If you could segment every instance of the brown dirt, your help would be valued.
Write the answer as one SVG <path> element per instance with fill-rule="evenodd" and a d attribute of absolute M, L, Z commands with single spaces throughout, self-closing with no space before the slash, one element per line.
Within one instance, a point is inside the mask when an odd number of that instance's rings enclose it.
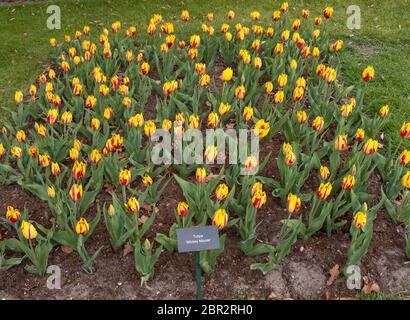
<path fill-rule="evenodd" d="M 196 295 L 194 277 L 194 258 L 192 254 L 163 253 L 156 268 L 156 274 L 150 284 L 151 290 L 140 287 L 140 279 L 135 271 L 132 253 L 124 257 L 121 252 L 113 253 L 111 249 L 103 221 L 99 225 L 87 243 L 87 249 L 92 252 L 103 245 L 103 249 L 96 261 L 96 274 L 90 275 L 82 271 L 82 263 L 76 253 L 65 254 L 58 246 L 50 256 L 49 264 L 60 266 L 62 273 L 62 290 L 51 290 L 46 287 L 47 276 L 41 277 L 27 273 L 22 265 L 0 274 L 0 298 L 33 299 L 194 299 Z M 204 295 L 206 299 L 247 298 L 308 298 L 312 297 L 325 298 L 354 297 L 358 292 L 346 289 L 345 280 L 342 276 L 330 287 L 326 286 L 329 271 L 335 264 L 344 265 L 350 239 L 348 233 L 340 231 L 330 237 L 320 232 L 307 241 L 299 240 L 285 259 L 281 267 L 264 276 L 259 272 L 249 270 L 250 264 L 264 261 L 264 257 L 253 258 L 244 256 L 237 246 L 239 239 L 238 231 L 232 228 L 227 231 L 227 240 L 224 254 L 219 257 L 216 273 L 212 277 L 204 276 Z M 410 266 L 405 266 L 403 232 L 394 225 L 384 212 L 381 212 L 375 222 L 373 239 L 368 253 L 361 263 L 362 275 L 371 281 L 377 281 L 384 293 L 410 291 Z M 46 225 L 51 225 L 44 217 L 44 205 L 34 197 L 25 193 L 18 186 L 0 187 L 0 211 L 5 213 L 6 205 L 13 205 L 27 208 L 32 219 Z M 167 187 L 158 204 L 159 212 L 154 226 L 149 235 L 151 237 L 157 232 L 166 232 L 175 220 L 173 211 L 182 195 L 176 183 L 173 179 Z M 272 243 L 272 237 L 280 227 L 280 219 L 285 218 L 286 213 L 280 206 L 277 200 L 269 196 L 267 206 L 258 212 L 259 220 L 263 222 L 258 230 L 259 241 Z M 8 236 L 6 230 L 1 230 L 3 238 Z"/>

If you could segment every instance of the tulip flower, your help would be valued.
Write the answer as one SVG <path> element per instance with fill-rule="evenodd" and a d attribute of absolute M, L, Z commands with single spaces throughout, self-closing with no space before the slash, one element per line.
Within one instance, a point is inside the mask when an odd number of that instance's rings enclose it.
<path fill-rule="evenodd" d="M 274 11 L 272 15 L 272 19 L 274 22 L 278 21 L 281 17 L 281 12 L 277 10 L 278 11 Z"/>
<path fill-rule="evenodd" d="M 22 130 L 20 130 L 16 132 L 16 140 L 21 143 L 25 141 L 26 139 L 26 135 L 24 131 Z"/>
<path fill-rule="evenodd" d="M 207 162 L 208 163 L 213 163 L 216 158 L 218 154 L 217 147 L 212 145 L 211 145 L 207 147 L 204 153 L 205 158 Z"/>
<path fill-rule="evenodd" d="M 193 129 L 199 127 L 199 122 L 200 120 L 198 115 L 192 114 L 191 116 L 190 114 L 189 121 L 189 127 Z"/>
<path fill-rule="evenodd" d="M 39 152 L 38 148 L 34 146 L 30 147 L 28 151 L 29 151 L 29 154 L 32 155 L 30 156 L 34 158 L 38 156 Z M 1 154 L 1 149 L 0 151 L 0 156 Z"/>
<path fill-rule="evenodd" d="M 51 165 L 51 171 L 54 176 L 56 176 L 60 174 L 61 172 L 61 171 L 60 167 L 58 163 L 52 162 Z"/>
<path fill-rule="evenodd" d="M 205 182 L 206 174 L 207 176 L 206 169 L 204 168 L 197 168 L 196 171 L 196 181 L 199 183 Z"/>
<path fill-rule="evenodd" d="M 410 159 L 410 150 L 405 150 L 400 154 L 399 158 L 400 160 L 400 164 L 405 165 L 409 163 Z"/>
<path fill-rule="evenodd" d="M 226 225 L 228 220 L 228 215 L 226 210 L 222 208 L 221 208 L 214 213 L 212 220 L 212 225 L 216 226 L 219 230 L 223 229 Z"/>
<path fill-rule="evenodd" d="M 112 117 L 113 113 L 113 111 L 111 107 L 108 107 L 104 109 L 104 113 L 103 114 L 105 119 L 108 120 Z"/>
<path fill-rule="evenodd" d="M 367 221 L 367 217 L 365 213 L 361 211 L 358 211 L 354 216 L 353 221 L 354 225 L 357 229 L 361 229 L 366 225 Z"/>
<path fill-rule="evenodd" d="M 81 219 L 77 222 L 75 230 L 78 235 L 85 235 L 89 230 L 89 225 L 86 219 L 84 218 L 79 218 Z"/>
<path fill-rule="evenodd" d="M 330 19 L 332 17 L 333 13 L 333 8 L 331 7 L 326 7 L 323 12 L 323 16 L 327 19 Z"/>
<path fill-rule="evenodd" d="M 70 197 L 73 201 L 79 201 L 82 197 L 83 193 L 83 189 L 81 184 L 77 185 L 78 184 L 73 184 L 71 188 L 70 189 L 69 193 Z"/>
<path fill-rule="evenodd" d="M 14 223 L 21 219 L 21 214 L 19 210 L 11 206 L 7 206 L 6 219 L 12 223 Z"/>
<path fill-rule="evenodd" d="M 61 119 L 61 123 L 65 125 L 71 124 L 73 119 L 73 116 L 71 112 L 67 111 L 66 111 L 62 114 Z"/>
<path fill-rule="evenodd" d="M 272 82 L 268 81 L 270 82 L 266 82 L 264 86 L 265 92 L 266 93 L 271 93 L 273 89 L 273 87 L 274 87 Z"/>
<path fill-rule="evenodd" d="M 253 61 L 253 62 L 255 69 L 260 69 L 262 66 L 262 61 L 260 57 L 255 57 Z"/>
<path fill-rule="evenodd" d="M 317 196 L 320 200 L 326 200 L 330 194 L 332 190 L 332 184 L 329 182 L 325 183 L 321 183 L 319 187 L 316 192 Z"/>
<path fill-rule="evenodd" d="M 364 81 L 370 81 L 374 79 L 375 75 L 375 71 L 373 67 L 374 66 L 369 66 L 365 68 L 362 73 L 362 77 Z"/>
<path fill-rule="evenodd" d="M 147 187 L 152 185 L 153 184 L 153 180 L 149 175 L 145 174 L 142 179 L 142 181 L 143 185 Z"/>
<path fill-rule="evenodd" d="M 205 73 L 206 71 L 206 64 L 204 63 L 195 63 L 195 69 L 196 73 L 201 75 Z"/>
<path fill-rule="evenodd" d="M 373 139 L 368 139 L 364 145 L 363 146 L 362 151 L 366 154 L 375 154 L 373 153 L 377 152 L 378 146 L 378 141 Z"/>
<path fill-rule="evenodd" d="M 149 120 L 145 122 L 144 128 L 144 132 L 147 137 L 152 137 L 153 135 L 156 131 L 156 127 L 155 123 L 151 120 Z"/>
<path fill-rule="evenodd" d="M 287 12 L 289 8 L 288 2 L 284 2 L 281 4 L 280 11 L 283 12 Z"/>
<path fill-rule="evenodd" d="M 348 175 L 343 178 L 341 185 L 344 190 L 350 190 L 354 187 L 355 181 L 355 177 L 352 175 Z"/>
<path fill-rule="evenodd" d="M 407 171 L 403 177 L 402 178 L 402 183 L 403 187 L 408 188 L 406 189 L 410 189 L 410 171 Z"/>
<path fill-rule="evenodd" d="M 14 99 L 16 103 L 16 104 L 20 104 L 23 100 L 23 92 L 21 91 L 16 91 L 15 94 Z"/>
<path fill-rule="evenodd" d="M 243 113 L 243 117 L 246 122 L 250 122 L 248 121 L 252 120 L 253 116 L 253 108 L 251 106 L 247 106 L 245 107 L 244 108 Z"/>
<path fill-rule="evenodd" d="M 55 190 L 53 186 L 49 186 L 47 189 L 48 196 L 51 198 L 54 198 L 55 196 Z"/>
<path fill-rule="evenodd" d="M 261 40 L 257 39 L 253 41 L 251 46 L 254 51 L 257 51 L 259 49 L 260 45 L 260 41 Z"/>
<path fill-rule="evenodd" d="M 212 22 L 214 17 L 214 14 L 212 12 L 208 12 L 210 13 L 207 13 L 207 20 L 210 22 Z"/>
<path fill-rule="evenodd" d="M 37 232 L 37 231 L 33 224 L 23 220 L 21 226 L 21 230 L 22 234 L 27 240 L 31 240 L 36 238 L 38 233 Z"/>
<path fill-rule="evenodd" d="M 187 203 L 185 202 L 179 202 L 177 208 L 178 215 L 182 218 L 183 218 L 188 215 L 188 211 L 189 207 Z"/>
<path fill-rule="evenodd" d="M 274 96 L 274 102 L 277 104 L 279 104 L 283 102 L 284 98 L 284 91 L 280 90 L 276 92 Z"/>
<path fill-rule="evenodd" d="M 13 158 L 17 159 L 21 158 L 23 154 L 23 150 L 19 147 L 15 146 L 13 146 L 10 151 L 11 154 Z"/>
<path fill-rule="evenodd" d="M 388 105 L 385 105 L 380 108 L 378 113 L 381 118 L 385 118 L 387 117 L 389 113 L 389 109 L 390 109 Z"/>
<path fill-rule="evenodd" d="M 340 106 L 340 112 L 341 116 L 345 118 L 349 117 L 352 113 L 352 108 L 353 108 L 351 104 L 342 104 L 344 105 Z"/>
<path fill-rule="evenodd" d="M 85 175 L 86 169 L 86 165 L 84 162 L 80 162 L 76 160 L 72 168 L 72 175 L 74 179 L 78 180 L 82 179 Z"/>
<path fill-rule="evenodd" d="M 266 192 L 262 191 L 257 191 L 252 197 L 252 204 L 255 208 L 259 209 L 265 204 L 267 199 Z"/>
<path fill-rule="evenodd" d="M 288 167 L 291 167 L 296 161 L 296 154 L 295 156 L 294 152 L 290 151 L 291 152 L 286 152 L 285 155 L 285 162 Z"/>
<path fill-rule="evenodd" d="M 312 124 L 312 128 L 316 131 L 318 131 L 322 130 L 322 129 L 324 125 L 324 118 L 320 116 L 318 116 L 313 120 Z"/>
<path fill-rule="evenodd" d="M 125 205 L 126 209 L 131 213 L 135 213 L 139 211 L 140 209 L 140 205 L 136 197 L 132 196 L 133 197 L 130 197 Z"/>
<path fill-rule="evenodd" d="M 101 155 L 100 151 L 97 149 L 93 149 L 89 156 L 90 161 L 92 164 L 96 164 L 100 161 L 102 156 Z"/>
<path fill-rule="evenodd" d="M 279 55 L 283 53 L 284 49 L 284 47 L 282 43 L 277 43 L 274 48 L 274 53 L 277 55 Z"/>
<path fill-rule="evenodd" d="M 220 120 L 218 114 L 215 112 L 211 112 L 208 116 L 208 125 L 209 127 L 214 129 L 215 128 L 218 126 Z"/>
<path fill-rule="evenodd" d="M 402 125 L 402 126 L 400 130 L 400 136 L 403 138 L 409 138 L 410 136 L 410 122 L 404 122 Z"/>
<path fill-rule="evenodd" d="M 255 195 L 258 191 L 259 192 L 263 191 L 263 186 L 261 182 L 255 182 L 252 187 L 251 190 L 251 196 Z"/>
<path fill-rule="evenodd" d="M 222 183 L 218 185 L 215 191 L 216 198 L 220 201 L 222 201 L 226 199 L 229 192 L 229 188 L 228 187 L 225 183 Z"/>
<path fill-rule="evenodd" d="M 231 106 L 232 105 L 221 102 L 220 106 L 219 104 L 219 108 L 218 110 L 219 112 L 222 116 L 228 113 L 231 107 Z"/>
<path fill-rule="evenodd" d="M 119 173 L 119 181 L 121 185 L 126 186 L 130 184 L 131 180 L 131 171 L 128 169 L 121 169 Z"/>
<path fill-rule="evenodd" d="M 233 10 L 229 10 L 227 16 L 228 20 L 233 20 L 235 18 L 235 14 Z"/>
<path fill-rule="evenodd" d="M 293 92 L 293 98 L 295 101 L 299 101 L 303 98 L 304 94 L 304 88 L 300 86 L 298 87 L 296 87 Z"/>
<path fill-rule="evenodd" d="M 192 60 L 196 59 L 196 58 L 198 55 L 198 50 L 194 47 L 193 47 L 189 49 L 188 52 L 188 57 Z"/>
<path fill-rule="evenodd" d="M 260 138 L 260 139 L 266 136 L 269 132 L 270 128 L 270 124 L 263 119 L 259 119 L 255 125 L 254 132 L 254 134 Z"/>
<path fill-rule="evenodd" d="M 356 132 L 356 133 L 355 137 L 356 141 L 360 142 L 363 141 L 365 133 L 365 132 L 362 128 L 358 128 Z"/>
<path fill-rule="evenodd" d="M 246 90 L 244 86 L 242 85 L 241 85 L 237 87 L 236 86 L 235 93 L 236 98 L 240 100 L 244 98 L 245 96 Z"/>
<path fill-rule="evenodd" d="M 320 175 L 323 180 L 327 180 L 330 175 L 330 171 L 328 167 L 326 166 L 321 166 L 319 172 L 320 170 Z"/>
<path fill-rule="evenodd" d="M 190 37 L 190 46 L 193 48 L 195 48 L 199 46 L 200 44 L 200 36 L 195 34 Z"/>
<path fill-rule="evenodd" d="M 189 21 L 190 15 L 189 17 L 189 12 L 187 10 L 183 10 L 181 14 L 181 20 L 185 22 Z"/>
<path fill-rule="evenodd" d="M 229 81 L 231 80 L 233 75 L 233 71 L 232 68 L 228 67 L 229 68 L 224 69 L 221 75 L 221 80 L 225 81 Z"/>
<path fill-rule="evenodd" d="M 79 155 L 79 150 L 78 150 L 75 148 L 71 148 L 69 152 L 69 155 L 70 159 L 74 161 L 78 159 Z"/>
<path fill-rule="evenodd" d="M 203 87 L 208 86 L 210 82 L 210 76 L 207 74 L 202 74 L 199 81 L 199 85 Z"/>
<path fill-rule="evenodd" d="M 297 115 L 296 113 L 298 123 L 302 124 L 306 122 L 307 120 L 307 115 L 305 111 L 301 110 L 297 111 Z"/>
<path fill-rule="evenodd" d="M 289 213 L 296 213 L 300 210 L 301 206 L 301 200 L 298 196 L 294 195 L 291 193 L 289 193 L 287 198 L 287 202 L 286 207 Z"/>
<path fill-rule="evenodd" d="M 335 41 L 332 45 L 331 43 L 330 50 L 330 51 L 334 52 L 338 52 L 339 51 L 343 48 L 343 44 L 344 44 L 343 40 L 339 40 Z"/>
<path fill-rule="evenodd" d="M 309 17 L 310 13 L 311 12 L 307 9 L 302 9 L 301 12 L 302 17 L 305 19 L 307 19 Z"/>
<path fill-rule="evenodd" d="M 339 151 L 344 151 L 348 149 L 347 135 L 338 135 L 335 140 L 334 143 L 334 148 Z"/>

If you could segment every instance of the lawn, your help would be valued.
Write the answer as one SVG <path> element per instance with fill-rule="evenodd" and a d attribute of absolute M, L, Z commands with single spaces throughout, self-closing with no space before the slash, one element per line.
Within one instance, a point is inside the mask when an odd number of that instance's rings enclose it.
<path fill-rule="evenodd" d="M 216 25 L 220 24 L 229 9 L 234 9 L 240 19 L 247 20 L 249 12 L 254 9 L 262 12 L 262 20 L 270 20 L 272 8 L 279 5 L 281 1 L 258 1 L 250 5 L 248 1 L 222 1 L 218 0 L 200 1 L 189 1 L 123 0 L 119 1 L 103 0 L 67 1 L 37 1 L 33 3 L 6 4 L 0 5 L 0 58 L 0 101 L 2 107 L 9 108 L 13 106 L 13 95 L 16 90 L 28 88 L 49 61 L 49 38 L 54 37 L 61 39 L 66 34 L 72 34 L 87 24 L 91 26 L 109 26 L 114 20 L 120 20 L 126 25 L 136 25 L 142 41 L 145 37 L 145 29 L 150 15 L 156 12 L 161 13 L 166 20 L 178 17 L 182 9 L 189 9 L 194 22 L 180 31 L 191 33 L 198 29 L 205 13 L 212 10 L 215 14 Z M 312 14 L 319 14 L 326 5 L 332 5 L 336 11 L 330 27 L 334 34 L 335 39 L 343 39 L 347 44 L 341 56 L 345 67 L 344 74 L 346 81 L 356 81 L 360 76 L 360 72 L 366 65 L 373 64 L 377 75 L 376 80 L 366 92 L 365 102 L 375 111 L 383 104 L 389 104 L 392 111 L 388 131 L 390 137 L 397 139 L 398 135 L 397 130 L 404 119 L 410 119 L 410 73 L 406 71 L 410 69 L 410 0 L 386 1 L 369 1 L 357 0 L 353 2 L 361 8 L 362 25 L 360 30 L 349 30 L 346 26 L 347 13 L 346 9 L 349 4 L 344 1 L 326 0 L 328 1 L 299 1 L 295 5 L 291 3 L 291 11 L 307 7 L 312 10 Z M 61 7 L 62 30 L 49 30 L 46 25 L 48 15 L 46 9 L 51 4 L 57 4 Z"/>

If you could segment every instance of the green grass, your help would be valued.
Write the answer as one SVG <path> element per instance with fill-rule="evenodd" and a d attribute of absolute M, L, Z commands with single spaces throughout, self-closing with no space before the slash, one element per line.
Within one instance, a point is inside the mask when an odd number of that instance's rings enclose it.
<path fill-rule="evenodd" d="M 399 293 L 393 294 L 386 294 L 388 295 L 381 293 L 373 293 L 367 294 L 361 293 L 357 296 L 359 300 L 408 300 L 410 299 L 409 295 Z"/>
<path fill-rule="evenodd" d="M 114 20 L 120 20 L 125 25 L 136 25 L 141 38 L 145 36 L 145 28 L 150 16 L 157 12 L 162 14 L 165 19 L 178 19 L 182 9 L 189 9 L 192 21 L 188 25 L 176 24 L 176 30 L 188 34 L 198 30 L 204 16 L 209 10 L 215 13 L 215 25 L 220 25 L 229 9 L 234 9 L 237 15 L 236 20 L 249 22 L 249 11 L 259 9 L 265 22 L 270 20 L 273 8 L 278 8 L 282 1 L 256 1 L 251 4 L 244 0 L 231 1 L 211 0 L 206 1 L 190 0 L 179 1 L 137 0 L 104 0 L 74 1 L 65 1 L 41 2 L 10 5 L 0 5 L 0 82 L 0 106 L 8 108 L 13 106 L 13 94 L 18 89 L 27 89 L 49 62 L 49 38 L 54 37 L 61 40 L 64 34 L 72 34 L 87 24 L 93 27 L 109 26 Z M 330 27 L 335 39 L 341 38 L 351 45 L 345 48 L 341 56 L 344 62 L 343 78 L 349 83 L 354 83 L 360 76 L 361 71 L 366 65 L 373 64 L 376 70 L 376 80 L 369 86 L 364 100 L 373 110 L 377 110 L 382 104 L 390 104 L 392 112 L 387 131 L 393 139 L 398 137 L 398 129 L 404 119 L 410 120 L 410 57 L 410 0 L 388 1 L 384 0 L 374 1 L 356 0 L 352 2 L 360 7 L 362 16 L 362 28 L 358 30 L 349 30 L 346 26 L 346 1 L 328 0 L 314 1 L 298 1 L 295 7 L 290 0 L 291 15 L 299 14 L 300 8 L 310 8 L 312 15 L 319 15 L 327 4 L 333 6 L 335 11 Z M 57 4 L 61 7 L 62 30 L 48 30 L 46 26 L 47 15 L 46 8 L 51 4 Z"/>

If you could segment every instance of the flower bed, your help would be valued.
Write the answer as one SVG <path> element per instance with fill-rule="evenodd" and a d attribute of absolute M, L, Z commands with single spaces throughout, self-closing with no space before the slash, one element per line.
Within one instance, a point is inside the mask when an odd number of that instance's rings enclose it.
<path fill-rule="evenodd" d="M 104 29 L 98 38 L 88 26 L 61 42 L 51 38 L 51 54 L 56 66 L 43 73 L 27 92 L 17 91 L 15 95 L 16 109 L 2 131 L 0 178 L 5 185 L 17 185 L 44 203 L 43 217 L 33 214 L 30 206 L 9 205 L 0 225 L 7 235 L 0 243 L 0 267 L 6 270 L 22 263 L 28 272 L 45 276 L 50 254 L 58 247 L 80 258 L 87 273 L 95 273 L 100 255 L 109 263 L 103 244 L 93 237 L 94 233 L 104 234 L 115 254 L 133 252 L 135 269 L 144 287 L 155 277 L 156 264 L 168 259 L 186 259 L 176 253 L 176 228 L 214 224 L 219 229 L 221 249 L 200 252 L 200 266 L 210 277 L 228 267 L 222 260 L 233 251 L 255 278 L 279 268 L 297 242 L 309 243 L 312 237 L 333 237 L 338 234 L 349 238 L 341 269 L 346 276 L 352 273 L 348 266 L 358 266 L 368 251 L 378 213 L 385 209 L 393 222 L 405 226 L 409 225 L 410 173 L 406 167 L 410 159 L 410 152 L 383 142 L 383 127 L 389 112 L 389 105 L 381 106 L 377 115 L 367 114 L 362 95 L 376 74 L 372 66 L 363 70 L 361 82 L 344 88 L 338 54 L 343 48 L 343 40 L 331 41 L 326 29 L 327 20 L 332 18 L 333 8 L 324 8 L 323 17 L 311 17 L 308 10 L 303 10 L 299 18 L 291 19 L 286 2 L 272 15 L 272 23 L 268 26 L 259 25 L 260 12 L 251 11 L 249 27 L 236 23 L 234 11 L 228 11 L 226 24 L 213 25 L 213 13 L 207 14 L 199 32 L 185 39 L 175 34 L 173 23 L 165 21 L 157 14 L 153 15 L 146 30 L 149 35 L 146 45 L 140 43 L 135 26 L 123 29 L 119 21 L 112 23 L 111 31 Z M 249 154 L 239 163 L 219 165 L 213 161 L 229 158 L 215 142 L 205 145 L 200 154 L 207 162 L 157 164 L 152 157 L 159 132 L 170 134 L 175 152 L 177 139 L 194 129 L 205 133 L 206 129 L 247 129 L 258 138 L 261 146 L 261 154 Z M 404 123 L 400 131 L 402 139 L 410 137 L 410 123 Z M 402 249 L 410 257 L 410 238 L 405 235 L 406 243 Z M 182 11 L 180 23 L 189 23 L 189 11 Z M 280 213 L 280 218 L 267 214 L 270 209 Z M 181 141 L 182 150 L 188 146 L 187 141 Z"/>

